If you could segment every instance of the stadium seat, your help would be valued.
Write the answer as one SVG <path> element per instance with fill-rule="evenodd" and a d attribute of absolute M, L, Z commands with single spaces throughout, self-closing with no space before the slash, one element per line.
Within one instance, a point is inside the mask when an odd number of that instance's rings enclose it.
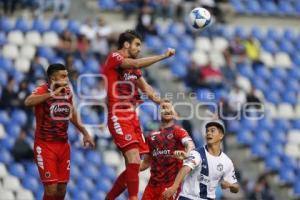
<path fill-rule="evenodd" d="M 79 34 L 80 25 L 78 21 L 72 19 L 68 20 L 67 27 L 67 28 L 70 32 L 75 34 Z"/>
<path fill-rule="evenodd" d="M 247 9 L 247 13 L 252 14 L 257 14 L 261 13 L 261 9 L 262 10 L 260 5 L 258 1 L 254 0 L 250 1 L 247 1 L 246 5 Z"/>
<path fill-rule="evenodd" d="M 281 103 L 281 98 L 279 94 L 279 92 L 273 90 L 267 93 L 265 93 L 265 97 L 268 102 L 276 105 L 280 103 Z"/>
<path fill-rule="evenodd" d="M 293 187 L 293 195 L 297 198 L 299 198 L 300 196 L 300 181 L 295 181 Z"/>
<path fill-rule="evenodd" d="M 185 30 L 186 30 L 183 24 L 182 23 L 178 23 L 174 22 L 175 23 L 171 23 L 168 28 L 168 34 L 173 35 L 177 37 L 179 37 L 185 34 Z"/>
<path fill-rule="evenodd" d="M 251 87 L 251 83 L 248 78 L 241 76 L 237 76 L 236 79 L 236 83 L 241 89 L 247 93 L 250 92 L 252 85 Z"/>
<path fill-rule="evenodd" d="M 264 11 L 265 10 L 267 14 L 274 15 L 278 12 L 276 4 L 272 1 L 262 1 L 262 6 Z"/>
<path fill-rule="evenodd" d="M 116 176 L 115 170 L 111 167 L 105 164 L 102 164 L 100 169 L 103 176 L 110 179 L 111 181 L 115 180 Z"/>
<path fill-rule="evenodd" d="M 283 184 L 289 184 L 294 182 L 295 180 L 295 175 L 294 170 L 289 168 L 282 167 L 279 169 L 279 173 L 280 183 Z"/>
<path fill-rule="evenodd" d="M 260 55 L 260 58 L 262 62 L 263 62 L 265 66 L 270 67 L 274 67 L 274 59 L 271 53 L 264 51 L 262 51 Z"/>
<path fill-rule="evenodd" d="M 92 193 L 91 200 L 96 200 L 105 199 L 106 195 L 106 193 L 102 191 L 96 191 Z M 119 200 L 119 197 L 118 198 Z"/>
<path fill-rule="evenodd" d="M 248 37 L 249 33 L 248 34 L 248 29 L 243 28 L 245 27 L 240 26 L 236 26 L 234 32 L 235 35 L 241 37 L 239 38 L 246 39 Z"/>
<path fill-rule="evenodd" d="M 24 72 L 25 73 L 29 71 L 30 67 L 30 60 L 26 58 L 21 58 L 23 57 L 19 58 L 16 59 L 14 64 L 16 69 L 17 70 L 21 72 Z"/>
<path fill-rule="evenodd" d="M 98 191 L 102 191 L 106 193 L 107 192 L 111 189 L 112 184 L 110 180 L 107 178 L 101 178 L 101 181 L 100 179 L 97 181 L 96 188 Z"/>
<path fill-rule="evenodd" d="M 0 178 L 2 178 L 8 175 L 8 173 L 6 167 L 4 163 L 0 163 Z"/>
<path fill-rule="evenodd" d="M 26 165 L 26 173 L 28 176 L 37 177 L 39 176 L 39 173 L 36 165 L 32 162 L 30 162 L 30 163 Z"/>
<path fill-rule="evenodd" d="M 52 31 L 48 32 L 45 32 L 42 37 L 43 43 L 43 45 L 51 47 L 56 47 L 59 43 L 59 39 L 58 35 L 54 32 L 50 32 Z"/>
<path fill-rule="evenodd" d="M 293 108 L 290 104 L 286 103 L 280 103 L 278 106 L 277 117 L 279 118 L 292 119 L 294 116 L 294 112 Z"/>
<path fill-rule="evenodd" d="M 0 192 L 1 192 L 0 199 L 1 200 L 15 200 L 15 197 L 12 191 L 1 189 Z"/>
<path fill-rule="evenodd" d="M 251 132 L 250 131 L 241 129 L 241 130 L 237 132 L 237 139 L 238 143 L 245 145 L 249 145 L 251 144 L 253 140 L 253 136 Z"/>
<path fill-rule="evenodd" d="M 226 64 L 224 57 L 222 53 L 213 51 L 214 52 L 212 52 L 208 54 L 209 56 L 209 60 L 211 60 L 212 64 L 212 66 L 219 67 L 217 68 L 222 67 L 224 67 Z"/>
<path fill-rule="evenodd" d="M 64 28 L 60 20 L 56 18 L 54 18 L 50 21 L 49 28 L 48 30 L 51 31 L 56 32 L 58 34 L 62 33 L 64 30 Z"/>
<path fill-rule="evenodd" d="M 100 178 L 99 173 L 99 169 L 93 165 L 90 164 L 89 166 L 85 166 L 83 170 L 80 172 L 86 177 L 92 179 L 98 179 Z"/>
<path fill-rule="evenodd" d="M 214 37 L 212 40 L 212 49 L 215 51 L 223 52 L 228 46 L 228 42 L 225 38 L 221 37 Z"/>
<path fill-rule="evenodd" d="M 3 188 L 8 190 L 12 190 L 15 191 L 21 189 L 22 186 L 21 185 L 19 179 L 13 176 L 9 176 L 11 175 L 4 177 L 3 180 Z"/>
<path fill-rule="evenodd" d="M 300 131 L 291 129 L 292 130 L 289 130 L 287 137 L 288 143 L 291 144 L 299 144 L 300 146 Z"/>
<path fill-rule="evenodd" d="M 13 163 L 13 164 L 9 166 L 9 170 L 10 174 L 17 177 L 17 178 L 21 178 L 25 177 L 26 173 L 25 174 L 25 170 L 22 164 L 17 163 Z"/>
<path fill-rule="evenodd" d="M 274 154 L 280 156 L 282 156 L 284 153 L 284 148 L 282 144 L 278 144 L 276 145 L 270 145 L 268 150 L 269 150 L 268 154 Z M 282 162 L 283 164 L 283 161 Z"/>
<path fill-rule="evenodd" d="M 31 191 L 36 192 L 39 190 L 40 185 L 40 181 L 38 179 L 38 175 L 37 177 L 27 176 L 22 179 L 22 183 L 23 187 Z"/>
<path fill-rule="evenodd" d="M 6 58 L 11 59 L 15 59 L 19 57 L 19 51 L 17 46 L 13 44 L 7 44 L 5 45 L 4 45 L 3 49 L 2 53 L 3 51 L 3 56 Z"/>
<path fill-rule="evenodd" d="M 192 60 L 199 66 L 203 66 L 207 64 L 208 62 L 208 57 L 206 53 L 202 51 L 194 51 L 192 54 Z"/>
<path fill-rule="evenodd" d="M 75 190 L 71 196 L 71 199 L 74 200 L 90 200 L 88 193 L 84 191 L 79 191 Z"/>
<path fill-rule="evenodd" d="M 34 46 L 30 45 L 24 45 L 23 47 L 22 45 L 20 52 L 20 56 L 27 59 L 33 59 L 34 56 L 36 52 L 36 48 Z"/>
<path fill-rule="evenodd" d="M 280 51 L 290 54 L 291 54 L 293 53 L 295 49 L 293 44 L 288 40 L 281 40 L 279 43 L 279 47 Z"/>
<path fill-rule="evenodd" d="M 179 39 L 181 41 L 185 41 L 179 45 L 182 45 L 180 46 L 181 48 L 190 52 L 194 50 L 195 46 L 193 38 L 189 35 L 185 34 L 186 35 L 182 35 Z"/>
<path fill-rule="evenodd" d="M 23 32 L 27 32 L 29 29 L 28 21 L 25 19 L 21 17 L 20 17 L 16 19 L 15 25 L 15 29 L 20 31 Z"/>
<path fill-rule="evenodd" d="M 280 53 L 276 53 L 274 59 L 274 63 L 275 61 L 276 65 L 284 68 L 288 68 L 291 67 L 292 63 L 292 62 L 288 54 L 287 53 L 279 52 Z"/>
<path fill-rule="evenodd" d="M 299 159 L 300 157 L 299 152 L 300 148 L 299 144 L 291 143 L 287 143 L 285 147 L 285 154 L 287 154 L 287 155 L 292 157 L 293 158 Z"/>
<path fill-rule="evenodd" d="M 46 27 L 44 23 L 44 20 L 37 18 L 33 20 L 32 24 L 32 28 L 30 28 L 34 31 L 38 31 L 36 32 L 42 33 L 46 31 Z"/>
<path fill-rule="evenodd" d="M 16 123 L 22 126 L 26 124 L 27 120 L 27 116 L 25 112 L 26 111 L 20 110 L 14 110 L 11 114 L 11 119 Z"/>
<path fill-rule="evenodd" d="M 0 123 L 0 140 L 6 137 L 7 136 L 6 133 L 4 126 Z"/>
<path fill-rule="evenodd" d="M 281 165 L 281 161 L 279 156 L 277 155 L 269 154 L 267 157 L 266 155 L 265 162 L 266 171 L 276 171 L 280 169 Z"/>
<path fill-rule="evenodd" d="M 183 64 L 185 65 L 189 65 L 191 61 L 189 52 L 184 50 L 181 51 L 176 53 L 175 57 L 176 59 L 176 63 L 178 62 Z"/>
<path fill-rule="evenodd" d="M 278 11 L 283 14 L 286 15 L 295 15 L 295 11 L 292 5 L 291 6 L 291 2 L 287 1 L 279 1 L 278 4 Z"/>
<path fill-rule="evenodd" d="M 6 36 L 4 32 L 0 32 L 0 46 L 1 46 L 7 43 L 7 41 Z"/>
<path fill-rule="evenodd" d="M 161 49 L 163 45 L 163 44 L 160 38 L 156 36 L 147 35 L 145 39 L 145 43 L 147 47 L 148 48 L 153 49 L 151 50 L 157 51 Z"/>
<path fill-rule="evenodd" d="M 96 59 L 90 59 L 92 58 L 88 59 L 85 63 L 85 68 L 86 66 L 85 72 L 88 73 L 88 72 L 93 73 L 99 73 L 100 67 L 100 65 Z"/>
<path fill-rule="evenodd" d="M 0 123 L 4 125 L 6 125 L 10 122 L 10 118 L 7 112 L 2 110 L 0 110 Z"/>
<path fill-rule="evenodd" d="M 16 192 L 16 200 L 33 200 L 35 199 L 32 193 L 33 192 L 31 192 L 27 190 L 20 190 Z"/>
<path fill-rule="evenodd" d="M 173 75 L 177 78 L 182 78 L 186 77 L 187 73 L 187 69 L 185 65 L 181 63 L 177 62 L 179 63 L 175 63 L 170 66 L 171 67 L 171 71 Z"/>
<path fill-rule="evenodd" d="M 271 139 L 271 136 L 269 132 L 264 130 L 259 130 L 261 131 L 256 131 L 255 136 L 255 141 L 259 141 L 266 144 L 267 143 L 269 143 Z"/>
<path fill-rule="evenodd" d="M 267 78 L 268 80 L 271 76 L 270 70 L 267 68 L 263 66 L 264 67 L 258 67 L 255 69 L 255 73 L 257 77 L 258 76 L 266 80 Z"/>
<path fill-rule="evenodd" d="M 265 36 L 265 33 L 261 28 L 257 27 L 252 27 L 251 34 L 251 36 L 257 39 L 261 42 L 262 42 Z"/>
<path fill-rule="evenodd" d="M 42 39 L 40 33 L 36 31 L 30 31 L 26 33 L 25 38 L 25 43 L 29 45 L 39 46 L 42 43 Z"/>
<path fill-rule="evenodd" d="M 55 53 L 53 49 L 49 47 L 46 47 L 42 46 L 40 47 L 39 47 L 37 51 L 39 55 L 40 56 L 47 59 L 47 60 L 51 60 L 55 57 Z"/>
<path fill-rule="evenodd" d="M 239 64 L 238 69 L 238 70 L 240 74 L 241 75 L 248 78 L 252 78 L 254 76 L 254 72 L 252 67 L 249 65 L 244 65 L 240 66 Z"/>
<path fill-rule="evenodd" d="M 23 45 L 24 43 L 24 37 L 22 32 L 20 31 L 11 31 L 10 33 L 9 31 L 7 38 L 9 43 L 16 45 Z"/>
<path fill-rule="evenodd" d="M 264 40 L 262 44 L 263 50 L 267 51 L 268 52 L 273 54 L 278 52 L 279 50 L 277 45 L 275 41 L 270 39 L 266 40 Z"/>
<path fill-rule="evenodd" d="M 3 73 L 7 74 L 5 72 L 8 72 L 9 73 L 14 69 L 12 60 L 4 57 L 0 57 L 0 70 L 4 70 L 6 71 Z"/>
<path fill-rule="evenodd" d="M 198 37 L 195 42 L 196 47 L 195 45 L 197 51 L 199 51 L 210 52 L 212 49 L 212 45 L 210 39 L 206 37 Z"/>
<path fill-rule="evenodd" d="M 286 135 L 284 131 L 278 130 L 273 130 L 272 133 L 272 142 L 277 143 L 283 144 L 286 143 L 287 139 L 286 141 Z"/>
<path fill-rule="evenodd" d="M 91 179 L 90 179 L 86 177 L 81 177 L 79 181 L 78 179 L 76 185 L 79 191 L 92 192 L 94 190 L 95 186 Z"/>
<path fill-rule="evenodd" d="M 297 66 L 300 66 L 300 52 L 299 54 L 298 52 L 294 54 L 292 58 L 293 63 Z"/>
<path fill-rule="evenodd" d="M 84 157 L 83 152 L 82 152 L 79 150 L 74 150 L 72 151 L 71 152 L 71 159 L 74 163 L 75 164 L 82 166 L 86 162 Z"/>
<path fill-rule="evenodd" d="M 106 165 L 114 167 L 118 167 L 121 164 L 122 160 L 119 154 L 115 151 L 107 150 L 109 151 L 105 151 L 104 155 L 103 160 Z"/>
<path fill-rule="evenodd" d="M 263 143 L 257 141 L 257 142 L 252 143 L 251 148 L 251 152 L 254 157 L 259 158 L 263 158 L 267 155 L 268 151 L 267 146 Z"/>
<path fill-rule="evenodd" d="M 171 48 L 177 49 L 179 47 L 179 43 L 178 39 L 174 36 L 170 35 L 167 36 L 169 37 L 164 37 L 163 41 L 165 46 L 167 46 Z"/>
<path fill-rule="evenodd" d="M 11 31 L 13 29 L 13 25 L 11 21 L 8 17 L 2 17 L 1 15 L 0 22 L 0 30 L 1 30 L 7 33 Z"/>

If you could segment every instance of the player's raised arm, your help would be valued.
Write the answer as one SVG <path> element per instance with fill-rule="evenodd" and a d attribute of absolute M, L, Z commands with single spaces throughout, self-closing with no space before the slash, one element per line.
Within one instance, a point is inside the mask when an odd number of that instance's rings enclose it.
<path fill-rule="evenodd" d="M 142 68 L 147 67 L 153 64 L 170 57 L 174 55 L 175 53 L 175 49 L 169 48 L 168 48 L 165 53 L 158 55 L 142 58 L 135 59 L 131 58 L 125 58 L 120 66 L 122 68 Z"/>
<path fill-rule="evenodd" d="M 147 83 L 143 77 L 140 77 L 137 81 L 137 87 L 148 96 L 151 100 L 157 104 L 160 104 L 162 101 L 160 97 L 151 86 Z"/>
<path fill-rule="evenodd" d="M 74 106 L 72 106 L 72 115 L 70 120 L 78 130 L 82 133 L 83 137 L 83 143 L 85 147 L 90 147 L 95 148 L 95 144 L 92 138 L 86 129 L 81 123 L 78 118 L 77 112 Z"/>

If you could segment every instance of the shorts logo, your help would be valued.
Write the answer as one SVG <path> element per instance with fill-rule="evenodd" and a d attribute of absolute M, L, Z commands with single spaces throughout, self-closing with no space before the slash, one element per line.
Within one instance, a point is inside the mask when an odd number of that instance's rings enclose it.
<path fill-rule="evenodd" d="M 174 136 L 172 133 L 170 134 L 168 134 L 167 137 L 170 141 Z"/>
<path fill-rule="evenodd" d="M 114 116 L 112 116 L 111 120 L 112 118 L 114 128 L 117 134 L 122 135 L 123 135 L 123 133 L 120 125 L 118 121 L 118 117 Z"/>
<path fill-rule="evenodd" d="M 217 170 L 221 172 L 222 170 L 223 172 L 223 166 L 220 162 L 217 166 Z"/>
<path fill-rule="evenodd" d="M 130 134 L 126 134 L 125 136 L 125 140 L 128 141 L 132 140 L 132 136 Z"/>
<path fill-rule="evenodd" d="M 44 168 L 43 159 L 41 154 L 42 152 L 42 148 L 39 146 L 36 147 L 37 159 L 36 157 L 38 166 L 44 170 Z"/>
<path fill-rule="evenodd" d="M 45 174 L 46 179 L 47 178 L 50 178 L 51 176 L 51 174 L 48 170 Z"/>

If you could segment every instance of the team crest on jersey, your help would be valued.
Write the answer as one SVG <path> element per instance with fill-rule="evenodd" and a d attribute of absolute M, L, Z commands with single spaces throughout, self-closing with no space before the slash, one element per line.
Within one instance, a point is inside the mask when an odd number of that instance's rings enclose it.
<path fill-rule="evenodd" d="M 217 170 L 221 172 L 222 170 L 223 172 L 223 164 L 219 163 L 217 166 Z"/>
<path fill-rule="evenodd" d="M 172 133 L 170 134 L 168 134 L 167 137 L 170 141 L 174 136 L 174 134 Z"/>
<path fill-rule="evenodd" d="M 125 136 L 125 140 L 128 141 L 132 140 L 132 136 L 130 134 L 126 134 Z"/>
<path fill-rule="evenodd" d="M 48 170 L 45 174 L 46 179 L 47 178 L 50 178 L 51 176 L 51 174 Z"/>

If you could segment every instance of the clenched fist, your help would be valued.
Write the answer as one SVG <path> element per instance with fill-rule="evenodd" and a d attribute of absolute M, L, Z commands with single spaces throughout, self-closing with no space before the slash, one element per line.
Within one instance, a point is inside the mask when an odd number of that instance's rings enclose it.
<path fill-rule="evenodd" d="M 168 48 L 164 54 L 166 57 L 167 58 L 172 56 L 175 55 L 175 49 L 171 48 Z"/>

